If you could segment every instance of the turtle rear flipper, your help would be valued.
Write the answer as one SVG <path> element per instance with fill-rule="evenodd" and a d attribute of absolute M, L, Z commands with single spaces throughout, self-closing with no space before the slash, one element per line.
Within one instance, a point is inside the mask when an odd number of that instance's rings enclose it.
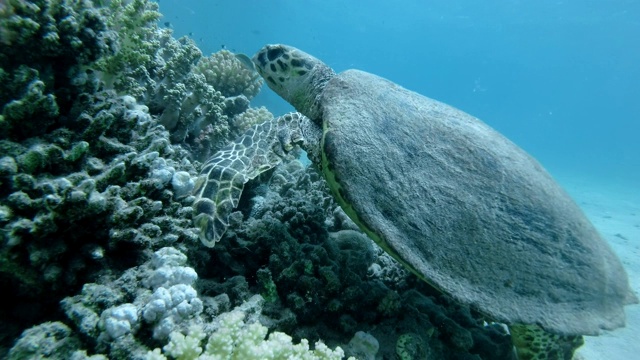
<path fill-rule="evenodd" d="M 513 343 L 515 347 L 518 360 L 569 360 L 573 359 L 574 352 L 585 343 L 581 335 L 559 335 L 548 332 L 536 325 L 520 325 L 514 324 L 509 327 L 511 334 Z"/>
<path fill-rule="evenodd" d="M 205 163 L 196 183 L 193 193 L 196 198 L 194 205 L 194 225 L 200 229 L 199 238 L 204 245 L 212 247 L 221 239 L 229 224 L 229 216 L 238 205 L 245 184 L 262 173 L 278 165 L 295 144 L 302 144 L 306 141 L 300 128 L 300 123 L 309 120 L 299 113 L 290 113 L 255 126 L 250 129 L 238 139 L 215 154 Z"/>

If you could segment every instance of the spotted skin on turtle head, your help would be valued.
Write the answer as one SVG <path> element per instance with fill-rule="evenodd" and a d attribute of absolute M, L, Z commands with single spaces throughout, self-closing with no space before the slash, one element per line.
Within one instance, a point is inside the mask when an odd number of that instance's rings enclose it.
<path fill-rule="evenodd" d="M 331 68 L 318 59 L 304 52 L 289 46 L 279 44 L 264 46 L 252 59 L 257 71 L 267 82 L 268 86 L 279 95 L 293 105 L 296 109 L 315 121 L 318 126 L 321 122 L 321 113 L 319 107 L 318 99 L 326 83 L 337 74 Z"/>
<path fill-rule="evenodd" d="M 288 77 L 305 76 L 314 66 L 312 62 L 307 60 L 303 54 L 280 46 L 276 47 L 275 46 L 258 53 L 255 57 L 259 73 L 271 84 L 277 86 L 281 86 Z"/>

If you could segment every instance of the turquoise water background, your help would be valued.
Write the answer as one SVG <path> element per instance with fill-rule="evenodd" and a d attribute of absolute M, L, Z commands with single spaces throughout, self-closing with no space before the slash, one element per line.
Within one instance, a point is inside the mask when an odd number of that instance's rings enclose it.
<path fill-rule="evenodd" d="M 321 59 L 338 71 L 357 68 L 383 76 L 407 88 L 457 107 L 485 121 L 536 157 L 552 174 L 562 177 L 586 177 L 600 182 L 621 183 L 640 189 L 640 1 L 631 0 L 565 1 L 511 1 L 444 0 L 430 1 L 244 0 L 223 1 L 211 0 L 161 0 L 160 9 L 165 17 L 160 21 L 173 28 L 176 36 L 191 35 L 206 55 L 223 48 L 251 55 L 266 43 L 283 43 L 297 47 Z M 265 87 L 252 105 L 266 105 L 276 116 L 292 108 Z"/>

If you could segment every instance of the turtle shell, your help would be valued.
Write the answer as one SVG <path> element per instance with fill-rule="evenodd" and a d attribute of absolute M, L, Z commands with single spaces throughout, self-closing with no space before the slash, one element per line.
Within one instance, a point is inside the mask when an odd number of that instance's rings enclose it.
<path fill-rule="evenodd" d="M 357 70 L 349 70 L 328 81 L 320 99 L 323 113 L 322 168 L 336 197 L 351 218 L 381 246 L 420 277 L 441 291 L 500 322 L 541 325 L 545 330 L 560 334 L 597 334 L 602 330 L 624 326 L 623 305 L 632 302 L 626 275 L 619 260 L 573 201 L 534 158 L 480 120 L 452 107 L 403 88 L 383 78 Z"/>

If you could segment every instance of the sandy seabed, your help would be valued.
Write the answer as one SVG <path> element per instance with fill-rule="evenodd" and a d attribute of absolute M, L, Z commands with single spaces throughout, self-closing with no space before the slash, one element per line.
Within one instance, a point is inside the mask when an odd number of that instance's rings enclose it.
<path fill-rule="evenodd" d="M 627 272 L 631 288 L 640 298 L 640 180 L 635 183 L 596 181 L 573 176 L 574 177 L 558 177 L 559 181 L 584 211 L 587 216 L 612 247 L 614 251 L 620 258 Z M 626 307 L 627 326 L 623 328 L 608 332 L 596 337 L 585 337 L 585 345 L 578 351 L 576 359 L 585 360 L 640 360 L 640 305 L 636 304 Z"/>

